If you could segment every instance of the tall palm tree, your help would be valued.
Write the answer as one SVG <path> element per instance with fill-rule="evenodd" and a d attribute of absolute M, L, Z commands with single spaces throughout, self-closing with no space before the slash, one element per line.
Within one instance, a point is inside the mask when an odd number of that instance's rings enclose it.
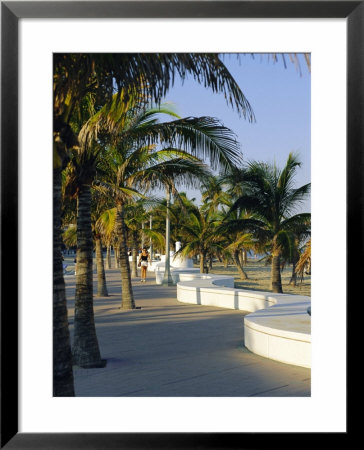
<path fill-rule="evenodd" d="M 254 225 L 254 232 L 260 239 L 270 243 L 270 251 L 272 259 L 272 292 L 282 293 L 281 270 L 281 258 L 283 249 L 294 249 L 294 230 L 306 226 L 310 219 L 310 213 L 291 214 L 299 204 L 304 200 L 310 191 L 310 183 L 294 189 L 294 178 L 296 171 L 301 165 L 297 155 L 290 153 L 284 168 L 280 170 L 277 166 L 259 162 L 252 162 L 244 172 L 244 193 L 235 202 L 231 209 L 232 211 L 238 208 L 242 208 L 254 214 L 255 218 Z"/>
<path fill-rule="evenodd" d="M 93 257 L 94 241 L 92 213 L 92 198 L 91 185 L 95 172 L 95 166 L 97 158 L 97 152 L 92 148 L 81 146 L 73 153 L 71 160 L 66 169 L 66 186 L 65 190 L 68 195 L 77 199 L 77 240 L 76 273 L 75 311 L 74 326 L 74 336 L 72 349 L 73 363 L 81 367 L 103 367 L 105 363 L 101 358 L 95 326 L 93 306 Z M 98 260 L 100 258 L 99 251 L 100 239 L 98 238 L 96 244 Z"/>
<path fill-rule="evenodd" d="M 55 156 L 54 158 L 53 181 L 54 185 L 53 190 L 53 396 L 71 397 L 75 395 L 72 365 L 71 343 L 68 325 L 68 316 L 65 292 L 65 283 L 63 273 L 62 242 L 61 213 L 62 187 L 62 171 L 65 166 L 64 160 Z M 72 133 L 67 134 L 68 127 L 65 132 L 56 132 L 54 138 L 54 155 L 64 155 L 77 143 Z"/>

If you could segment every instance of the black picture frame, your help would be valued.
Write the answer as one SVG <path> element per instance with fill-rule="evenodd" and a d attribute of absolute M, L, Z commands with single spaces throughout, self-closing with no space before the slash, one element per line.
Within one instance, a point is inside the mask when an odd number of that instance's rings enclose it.
<path fill-rule="evenodd" d="M 18 433 L 18 307 L 18 217 L 18 114 L 18 20 L 24 18 L 251 18 L 345 18 L 347 22 L 347 72 L 348 76 L 347 93 L 347 187 L 347 306 L 353 282 L 363 271 L 363 261 L 354 262 L 354 257 L 350 258 L 352 248 L 362 253 L 363 247 L 363 174 L 364 64 L 364 1 L 238 1 L 73 1 L 69 2 L 25 1 L 1 2 L 1 280 L 1 448 L 18 449 L 130 449 L 153 448 L 158 449 L 171 448 L 175 449 L 194 448 L 264 448 L 263 440 L 271 444 L 281 438 L 279 434 L 235 433 L 65 433 Z M 295 445 L 297 434 L 286 434 L 284 443 L 280 440 L 280 445 Z M 349 436 L 349 421 L 346 433 L 337 433 L 336 442 Z M 299 444 L 310 442 L 311 436 L 302 435 Z"/>

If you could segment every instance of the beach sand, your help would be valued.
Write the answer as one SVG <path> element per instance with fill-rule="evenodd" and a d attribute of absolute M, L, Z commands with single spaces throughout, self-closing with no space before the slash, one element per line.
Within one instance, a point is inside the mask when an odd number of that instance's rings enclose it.
<path fill-rule="evenodd" d="M 226 268 L 220 262 L 214 262 L 213 267 L 210 273 L 225 275 L 230 275 L 234 276 L 235 288 L 247 289 L 265 291 L 271 291 L 271 266 L 267 265 L 263 262 L 259 262 L 253 259 L 248 259 L 247 264 L 243 267 L 248 276 L 247 280 L 241 280 L 238 271 L 234 265 L 230 265 Z M 295 286 L 289 284 L 292 272 L 292 265 L 287 265 L 281 273 L 283 293 L 300 295 L 311 296 L 311 276 L 305 275 L 301 283 L 300 279 L 297 279 L 297 285 Z"/>

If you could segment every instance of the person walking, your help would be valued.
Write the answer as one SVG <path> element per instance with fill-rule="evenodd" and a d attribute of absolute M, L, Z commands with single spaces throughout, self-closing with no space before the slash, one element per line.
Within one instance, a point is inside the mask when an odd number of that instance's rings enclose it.
<path fill-rule="evenodd" d="M 139 256 L 139 259 L 138 266 L 142 267 L 141 268 L 141 282 L 145 282 L 146 280 L 146 276 L 148 264 L 149 261 L 150 263 L 150 256 L 148 252 L 146 247 L 145 246 L 142 250 L 142 251 Z"/>

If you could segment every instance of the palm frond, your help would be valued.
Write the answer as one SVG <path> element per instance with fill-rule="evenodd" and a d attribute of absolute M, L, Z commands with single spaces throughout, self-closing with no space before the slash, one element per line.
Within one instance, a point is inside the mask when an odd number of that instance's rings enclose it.
<path fill-rule="evenodd" d="M 183 157 L 184 158 L 175 158 L 168 161 L 165 161 L 135 172 L 130 179 L 132 183 L 140 186 L 146 190 L 150 190 L 156 188 L 160 188 L 166 185 L 172 186 L 180 184 L 189 187 L 198 187 L 201 179 L 209 175 L 208 167 L 206 166 L 198 160 L 187 159 Z"/>
<path fill-rule="evenodd" d="M 311 240 L 309 240 L 306 244 L 305 249 L 301 255 L 298 262 L 297 263 L 295 268 L 295 272 L 301 277 L 301 281 L 302 279 L 306 270 L 308 269 L 309 273 L 311 269 Z"/>
<path fill-rule="evenodd" d="M 233 132 L 228 128 L 222 125 L 216 118 L 208 117 L 188 117 L 176 121 L 159 123 L 137 129 L 126 130 L 123 134 L 123 138 L 131 139 L 140 145 L 144 143 L 148 145 L 157 142 L 176 148 L 181 149 L 203 160 L 209 160 L 212 168 L 213 169 L 225 171 L 242 163 L 242 155 L 240 150 L 240 146 Z"/>
<path fill-rule="evenodd" d="M 125 92 L 131 96 L 140 96 L 151 99 L 154 103 L 159 103 L 173 85 L 177 75 L 184 80 L 190 75 L 199 83 L 210 89 L 214 92 L 223 94 L 228 104 L 250 121 L 254 121 L 254 114 L 250 105 L 240 88 L 223 63 L 219 55 L 215 53 L 118 53 L 54 53 L 54 111 L 56 117 L 67 123 L 72 112 L 87 92 L 95 92 L 97 96 L 110 100 L 116 91 Z M 124 96 L 122 101 L 128 101 L 128 97 Z"/>
<path fill-rule="evenodd" d="M 76 246 L 77 242 L 77 229 L 76 225 L 72 224 L 67 227 L 67 229 L 63 232 L 63 236 L 62 234 L 64 244 L 68 247 L 72 247 Z"/>
<path fill-rule="evenodd" d="M 97 220 L 95 224 L 95 229 L 104 237 L 106 241 L 111 241 L 115 231 L 116 215 L 116 208 L 112 208 L 103 212 Z"/>

